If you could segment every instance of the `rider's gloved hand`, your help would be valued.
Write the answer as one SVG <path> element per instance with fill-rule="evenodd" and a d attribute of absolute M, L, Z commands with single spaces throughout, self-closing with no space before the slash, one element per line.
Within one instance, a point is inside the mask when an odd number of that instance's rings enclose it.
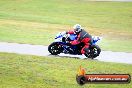
<path fill-rule="evenodd" d="M 70 30 L 65 33 L 69 34 L 74 34 L 76 33 L 72 30 Z"/>

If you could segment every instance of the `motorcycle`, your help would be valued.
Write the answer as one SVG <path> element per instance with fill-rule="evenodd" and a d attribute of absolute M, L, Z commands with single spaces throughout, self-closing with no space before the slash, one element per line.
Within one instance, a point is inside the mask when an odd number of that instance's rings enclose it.
<path fill-rule="evenodd" d="M 71 41 L 73 41 L 77 39 L 77 35 L 73 34 L 66 34 L 66 32 L 61 32 L 57 34 L 55 38 L 55 41 L 48 46 L 48 51 L 53 55 L 57 55 L 61 53 L 67 54 L 78 55 L 82 55 L 81 53 L 81 49 L 82 49 L 84 45 L 85 44 L 81 43 L 77 45 L 72 45 L 68 42 Z M 90 45 L 89 44 L 89 49 L 87 49 L 86 48 L 85 53 L 84 55 L 88 58 L 92 58 L 92 59 L 97 57 L 97 55 L 98 57 L 101 51 L 100 47 L 96 44 L 100 39 L 100 37 L 96 36 L 92 36 L 92 41 Z"/>

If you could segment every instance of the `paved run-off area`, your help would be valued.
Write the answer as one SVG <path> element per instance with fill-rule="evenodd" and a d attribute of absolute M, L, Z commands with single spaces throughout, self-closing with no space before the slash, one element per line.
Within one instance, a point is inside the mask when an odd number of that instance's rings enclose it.
<path fill-rule="evenodd" d="M 50 56 L 50 53 L 48 51 L 47 46 L 40 45 L 36 45 L 24 44 L 12 43 L 0 42 L 0 52 L 16 53 L 21 54 L 33 55 L 42 56 Z M 101 56 L 99 56 L 96 58 L 94 59 L 101 61 L 110 62 L 123 63 L 132 64 L 132 53 L 118 52 L 106 51 L 102 51 L 100 55 Z M 61 54 L 58 56 L 62 57 L 60 56 L 71 57 L 76 57 L 81 59 L 86 57 L 85 56 L 77 55 Z"/>

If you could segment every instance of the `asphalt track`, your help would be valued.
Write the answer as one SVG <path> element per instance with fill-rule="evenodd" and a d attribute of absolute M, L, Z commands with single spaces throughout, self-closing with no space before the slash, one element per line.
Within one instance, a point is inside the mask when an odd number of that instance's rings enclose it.
<path fill-rule="evenodd" d="M 42 56 L 52 56 L 54 55 L 50 55 L 49 51 L 48 53 L 48 48 L 47 46 L 39 45 L 22 44 L 14 43 L 0 42 L 0 52 L 14 53 L 21 54 L 31 55 Z M 95 60 L 107 62 L 123 63 L 132 64 L 132 53 L 118 52 L 106 51 L 102 51 L 100 55 L 100 57 L 99 55 L 96 59 L 95 57 Z M 60 54 L 57 56 L 55 57 L 72 57 L 81 59 L 85 59 L 87 57 L 80 55 L 74 55 L 64 54 Z"/>

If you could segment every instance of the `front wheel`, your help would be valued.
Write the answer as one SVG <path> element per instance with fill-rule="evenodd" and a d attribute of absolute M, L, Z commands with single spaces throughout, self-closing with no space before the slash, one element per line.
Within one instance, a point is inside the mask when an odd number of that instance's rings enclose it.
<path fill-rule="evenodd" d="M 56 42 L 51 43 L 48 47 L 48 51 L 53 55 L 56 55 L 61 53 L 63 49 L 61 48 L 63 47 Z"/>

